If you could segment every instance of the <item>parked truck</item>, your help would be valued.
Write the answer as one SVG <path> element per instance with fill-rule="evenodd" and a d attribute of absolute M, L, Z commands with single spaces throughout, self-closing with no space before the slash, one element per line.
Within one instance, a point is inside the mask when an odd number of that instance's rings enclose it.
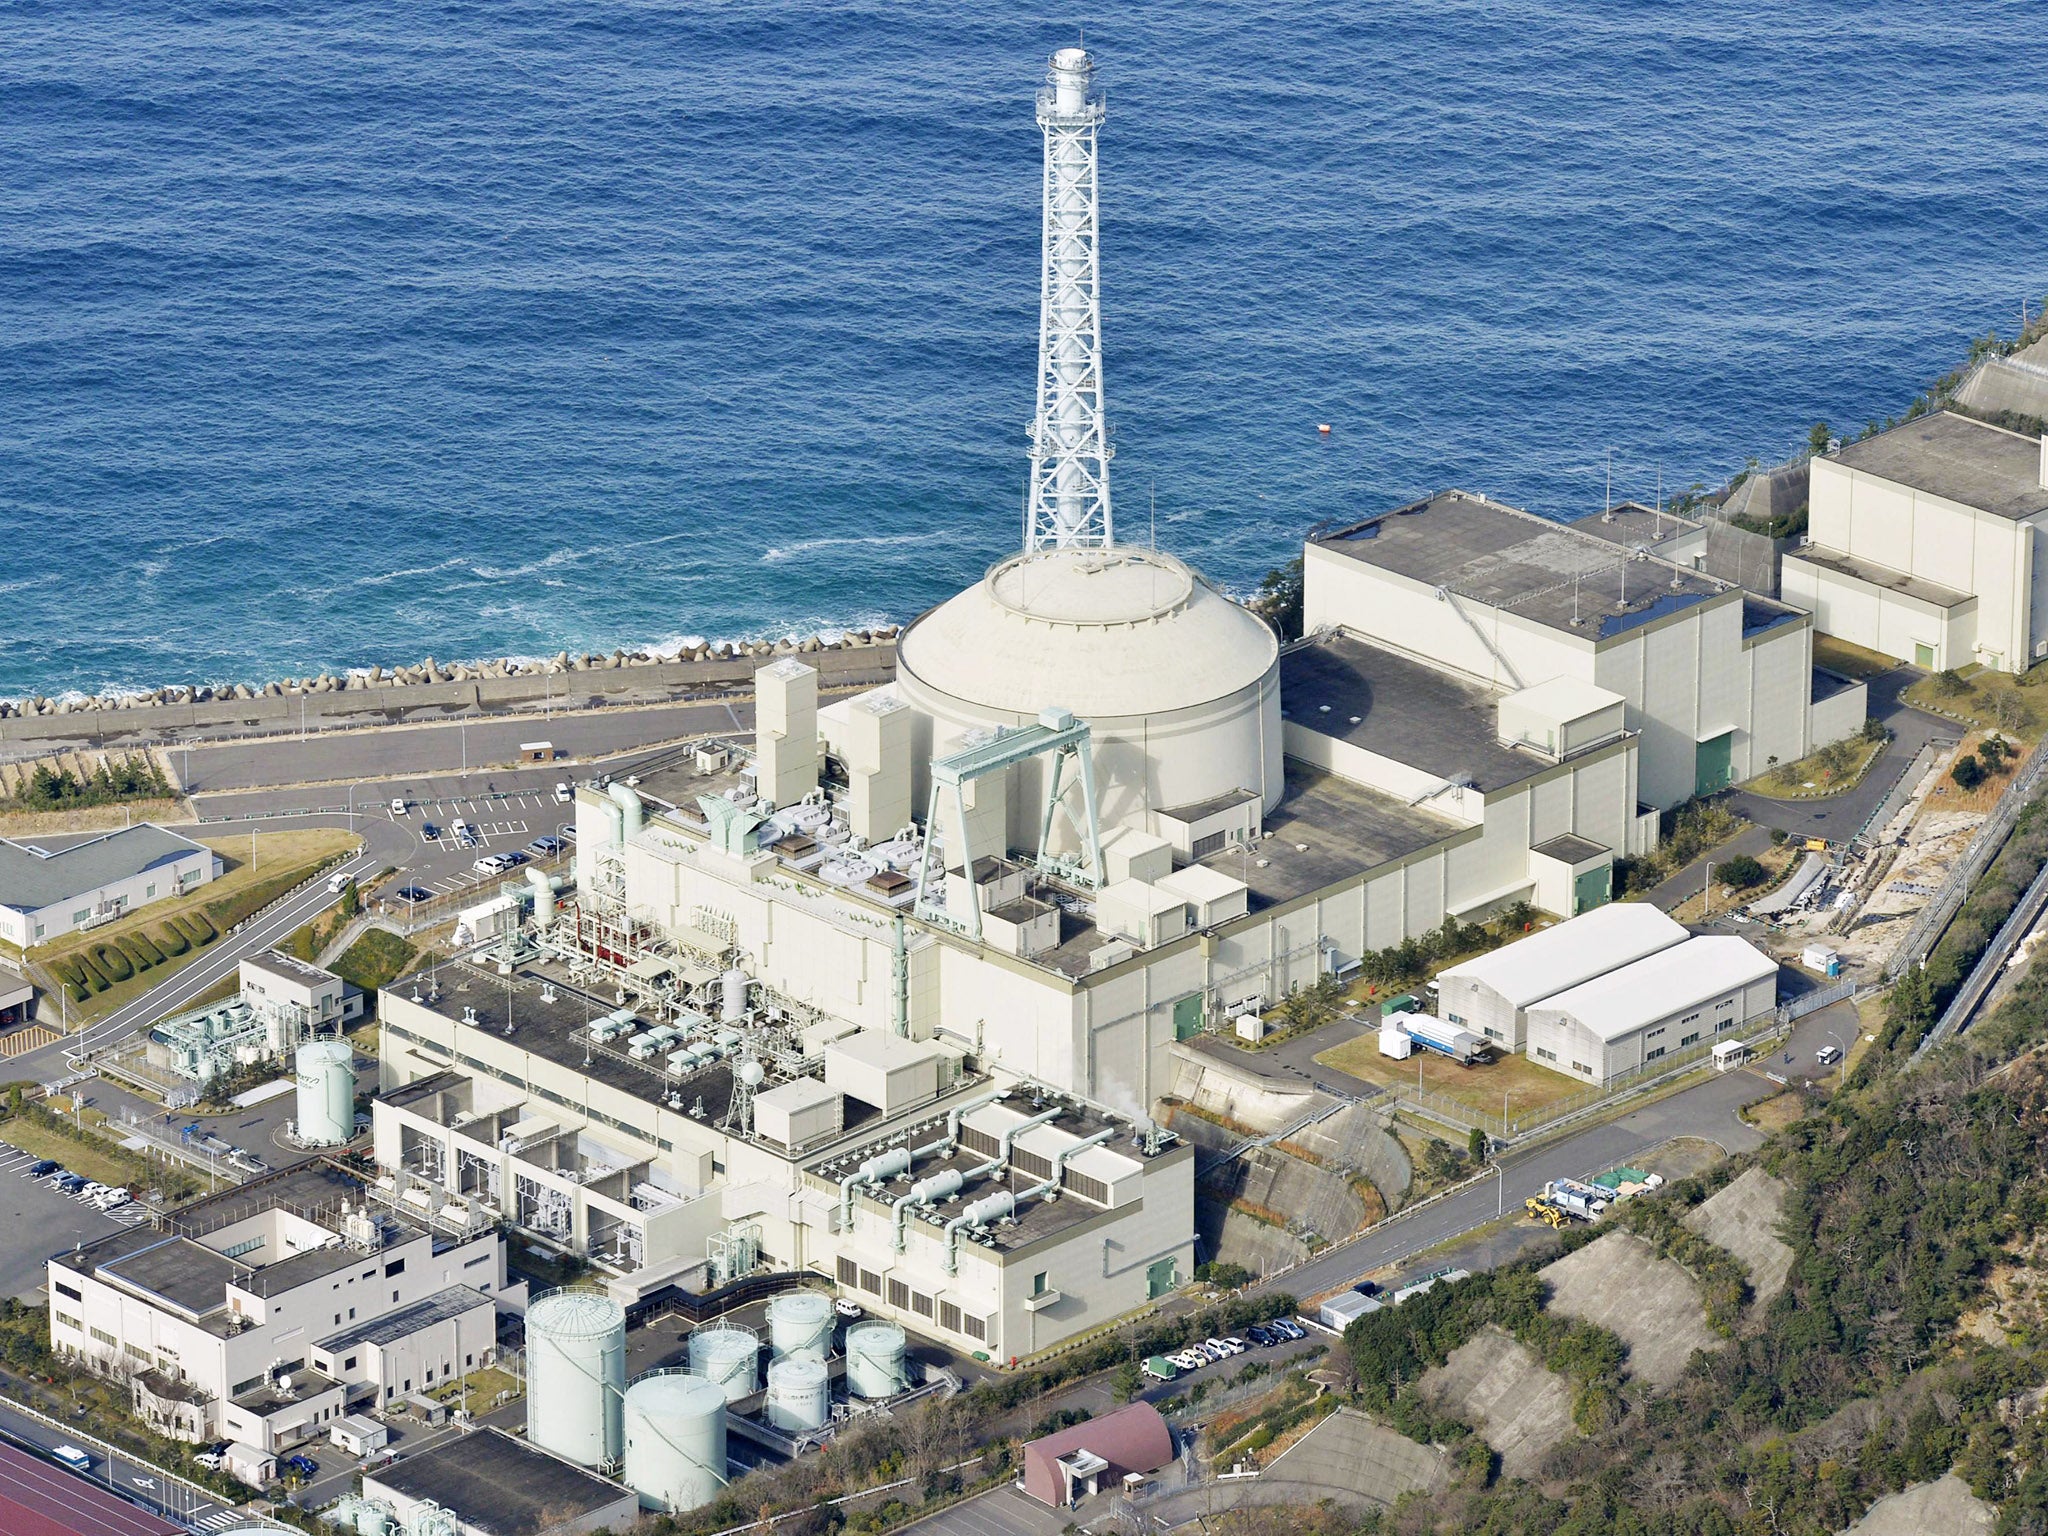
<path fill-rule="evenodd" d="M 1427 1015 L 1416 1013 L 1401 1013 L 1389 1020 L 1404 1029 L 1416 1045 L 1468 1066 L 1488 1058 L 1489 1048 L 1484 1038 L 1472 1032 Z"/>
<path fill-rule="evenodd" d="M 1569 1179 L 1560 1179 L 1546 1182 L 1541 1196 L 1545 1202 L 1577 1218 L 1590 1221 L 1604 1213 L 1611 1199 L 1611 1192 L 1592 1185 Z"/>

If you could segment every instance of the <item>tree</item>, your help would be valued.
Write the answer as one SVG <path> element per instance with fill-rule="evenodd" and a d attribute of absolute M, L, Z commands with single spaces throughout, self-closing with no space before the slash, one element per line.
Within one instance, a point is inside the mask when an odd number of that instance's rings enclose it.
<path fill-rule="evenodd" d="M 1481 1128 L 1476 1125 L 1470 1128 L 1468 1139 L 1468 1154 L 1475 1163 L 1484 1161 L 1488 1151 L 1487 1137 Z"/>
<path fill-rule="evenodd" d="M 1943 698 L 1956 698 L 1971 691 L 1971 686 L 1955 668 L 1949 668 L 1936 673 L 1933 682 L 1934 691 Z"/>
<path fill-rule="evenodd" d="M 353 920 L 361 912 L 361 901 L 357 883 L 351 878 L 344 886 L 341 895 L 339 910 L 340 919 L 344 922 Z"/>
<path fill-rule="evenodd" d="M 1950 777 L 1956 785 L 1965 791 L 1973 790 L 1983 782 L 1987 774 L 1975 754 L 1964 754 L 1951 768 Z"/>
<path fill-rule="evenodd" d="M 1297 557 L 1286 566 L 1269 570 L 1249 606 L 1272 626 L 1283 640 L 1299 638 L 1303 627 L 1304 571 L 1303 558 Z"/>
<path fill-rule="evenodd" d="M 1817 457 L 1827 452 L 1831 438 L 1829 426 L 1825 421 L 1818 421 L 1810 428 L 1807 441 L 1810 454 Z"/>
<path fill-rule="evenodd" d="M 2026 729 L 2032 722 L 2031 714 L 2024 703 L 2013 692 L 2000 690 L 1991 694 L 1988 703 L 1988 711 L 1994 724 L 2002 731 L 2014 732 Z"/>
<path fill-rule="evenodd" d="M 1987 772 L 1994 775 L 2002 772 L 2011 749 L 2003 737 L 1996 735 L 1989 735 L 1978 745 L 1976 754 Z"/>
<path fill-rule="evenodd" d="M 1142 1389 L 1142 1379 L 1139 1366 L 1127 1361 L 1117 1367 L 1111 1378 L 1111 1392 L 1117 1402 L 1126 1403 L 1132 1401 Z"/>
<path fill-rule="evenodd" d="M 1752 856 L 1744 853 L 1734 855 L 1720 866 L 1721 877 L 1724 883 L 1735 889 L 1746 889 L 1762 882 L 1766 877 L 1767 872 L 1762 864 Z"/>

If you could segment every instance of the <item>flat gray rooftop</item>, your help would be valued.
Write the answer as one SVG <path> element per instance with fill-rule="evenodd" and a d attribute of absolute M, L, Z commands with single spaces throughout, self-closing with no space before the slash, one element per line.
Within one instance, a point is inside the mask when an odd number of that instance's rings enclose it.
<path fill-rule="evenodd" d="M 2048 509 L 2048 491 L 2040 483 L 2041 450 L 2037 441 L 1949 411 L 1931 413 L 1840 449 L 1834 460 L 1853 469 L 2003 517 L 2019 519 Z"/>
<path fill-rule="evenodd" d="M 417 1302 L 369 1322 L 339 1331 L 317 1342 L 314 1347 L 326 1354 L 365 1344 L 385 1345 L 438 1323 L 463 1316 L 476 1309 L 493 1305 L 489 1296 L 465 1286 L 452 1286 L 437 1292 Z"/>
<path fill-rule="evenodd" d="M 0 904 L 32 912 L 132 877 L 186 854 L 211 852 L 202 845 L 149 822 L 60 846 L 50 839 L 0 840 Z"/>
<path fill-rule="evenodd" d="M 195 1318 L 224 1307 L 226 1301 L 225 1288 L 230 1282 L 248 1277 L 250 1270 L 188 1238 L 151 1233 L 155 1241 L 132 1251 L 122 1252 L 94 1264 L 97 1274 L 163 1300 Z"/>
<path fill-rule="evenodd" d="M 1785 558 L 1805 563 L 1907 596 L 1945 610 L 1951 610 L 1976 601 L 1974 596 L 1898 570 L 1818 545 L 1810 545 L 1787 554 Z"/>
<path fill-rule="evenodd" d="M 1604 639 L 1739 589 L 1655 558 L 1637 559 L 1630 547 L 1585 531 L 1453 489 L 1315 540 L 1317 546 L 1588 640 Z"/>
<path fill-rule="evenodd" d="M 1496 706 L 1502 693 L 1341 632 L 1291 651 L 1282 658 L 1283 711 L 1291 722 L 1441 778 L 1469 772 L 1481 790 L 1490 792 L 1518 782 L 1552 765 L 1499 742 Z"/>
<path fill-rule="evenodd" d="M 1607 853 L 1608 849 L 1603 845 L 1572 833 L 1564 833 L 1533 846 L 1531 851 L 1559 861 L 1574 864 L 1581 863 Z"/>
<path fill-rule="evenodd" d="M 1699 529 L 1702 525 L 1698 522 L 1628 500 L 1605 512 L 1592 514 L 1573 520 L 1568 526 L 1579 532 L 1633 549 L 1640 546 L 1649 546 Z"/>
<path fill-rule="evenodd" d="M 1253 911 L 1307 896 L 1468 830 L 1459 822 L 1405 805 L 1401 800 L 1291 760 L 1286 761 L 1286 786 L 1282 803 L 1265 818 L 1266 836 L 1250 851 L 1226 849 L 1199 861 L 1249 884 Z"/>
<path fill-rule="evenodd" d="M 466 1524 L 503 1536 L 532 1536 L 607 1509 L 630 1495 L 623 1488 L 493 1428 L 486 1428 L 439 1443 L 367 1475 L 364 1480 L 411 1499 L 427 1499 L 458 1514 Z"/>

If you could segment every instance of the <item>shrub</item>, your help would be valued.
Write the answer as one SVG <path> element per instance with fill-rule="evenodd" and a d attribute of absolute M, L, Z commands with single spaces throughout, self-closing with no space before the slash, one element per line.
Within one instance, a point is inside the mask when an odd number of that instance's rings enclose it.
<path fill-rule="evenodd" d="M 1746 889 L 1760 883 L 1766 878 L 1767 872 L 1762 864 L 1753 856 L 1746 854 L 1737 854 L 1724 862 L 1720 867 L 1721 878 L 1725 884 L 1737 889 Z"/>
<path fill-rule="evenodd" d="M 86 956 L 91 963 L 114 984 L 126 980 L 135 974 L 134 964 L 116 944 L 102 942 L 87 946 Z"/>
<path fill-rule="evenodd" d="M 1933 682 L 1933 690 L 1939 696 L 1945 698 L 1957 698 L 1972 691 L 1970 685 L 1954 668 L 1939 671 L 1935 676 Z"/>
<path fill-rule="evenodd" d="M 1987 776 L 1976 754 L 1965 754 L 1954 763 L 1949 776 L 1957 786 L 1966 791 L 1973 790 L 1981 784 Z"/>

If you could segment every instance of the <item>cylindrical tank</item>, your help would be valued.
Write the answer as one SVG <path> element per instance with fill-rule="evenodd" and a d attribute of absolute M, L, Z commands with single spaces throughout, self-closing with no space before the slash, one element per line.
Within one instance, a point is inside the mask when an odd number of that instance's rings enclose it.
<path fill-rule="evenodd" d="M 357 1517 L 363 1502 L 353 1494 L 343 1494 L 320 1518 L 325 1522 L 336 1525 L 346 1531 L 355 1531 Z"/>
<path fill-rule="evenodd" d="M 606 1295 L 585 1289 L 552 1292 L 530 1305 L 526 1319 L 528 1438 L 534 1444 L 583 1466 L 593 1466 L 617 1458 L 621 1450 L 625 1352 L 625 1309 Z"/>
<path fill-rule="evenodd" d="M 614 782 L 609 787 L 608 794 L 621 813 L 621 840 L 630 842 L 642 829 L 644 813 L 642 801 L 632 788 L 622 783 Z"/>
<path fill-rule="evenodd" d="M 689 1365 L 691 1372 L 721 1387 L 730 1402 L 757 1390 L 758 1335 L 750 1328 L 735 1324 L 715 1323 L 696 1328 L 688 1337 Z"/>
<path fill-rule="evenodd" d="M 536 868 L 528 867 L 527 876 L 533 891 L 534 914 L 533 919 L 536 929 L 546 929 L 554 918 L 555 902 L 553 879 L 545 872 Z"/>
<path fill-rule="evenodd" d="M 798 1354 L 771 1362 L 767 1374 L 766 1415 L 771 1424 L 787 1430 L 804 1431 L 823 1427 L 829 1413 L 829 1371 L 824 1361 L 815 1355 Z"/>
<path fill-rule="evenodd" d="M 307 1144 L 324 1146 L 344 1144 L 354 1136 L 354 1098 L 353 1049 L 345 1040 L 323 1039 L 305 1042 L 296 1052 L 298 1136 Z"/>
<path fill-rule="evenodd" d="M 693 1375 L 677 1372 L 666 1372 L 642 1378 L 629 1388 L 624 1398 L 624 1482 L 639 1494 L 644 1508 L 666 1512 L 682 1512 L 711 1501 L 726 1481 L 726 1395 L 716 1384 Z"/>
<path fill-rule="evenodd" d="M 358 1508 L 356 1528 L 359 1536 L 391 1536 L 400 1528 L 395 1512 L 383 1505 L 365 1499 Z"/>
<path fill-rule="evenodd" d="M 721 981 L 721 1019 L 729 1024 L 745 1018 L 748 981 L 745 972 L 735 967 L 722 974 Z"/>
<path fill-rule="evenodd" d="M 835 1316 L 834 1302 L 825 1293 L 809 1290 L 797 1290 L 776 1296 L 768 1303 L 767 1312 L 772 1357 L 777 1361 L 795 1354 L 810 1354 L 822 1359 L 830 1352 Z"/>
<path fill-rule="evenodd" d="M 849 1392 L 866 1399 L 886 1398 L 905 1390 L 907 1383 L 905 1367 L 906 1341 L 903 1329 L 898 1325 L 883 1321 L 867 1321 L 848 1328 L 845 1341 L 846 1377 Z"/>

